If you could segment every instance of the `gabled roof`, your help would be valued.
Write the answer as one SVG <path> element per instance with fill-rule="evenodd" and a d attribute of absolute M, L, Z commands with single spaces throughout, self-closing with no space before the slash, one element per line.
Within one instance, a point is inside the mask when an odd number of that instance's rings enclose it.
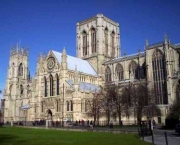
<path fill-rule="evenodd" d="M 79 89 L 82 91 L 86 91 L 99 92 L 101 90 L 100 87 L 90 83 L 83 82 L 79 82 Z M 73 80 L 68 80 L 67 83 L 71 86 L 75 85 L 74 84 Z"/>
<path fill-rule="evenodd" d="M 105 64 L 110 64 L 118 62 L 123 62 L 121 61 L 129 60 L 140 57 L 144 57 L 145 56 L 145 52 L 140 52 L 138 53 L 129 55 L 125 55 L 125 56 L 113 59 L 105 62 L 104 64 L 107 65 Z"/>
<path fill-rule="evenodd" d="M 90 64 L 88 61 L 84 60 L 82 60 L 82 59 L 67 55 L 67 66 L 69 70 L 75 70 L 76 66 L 77 67 L 77 71 L 82 72 L 86 74 L 97 75 L 97 73 L 94 69 Z M 59 63 L 61 63 L 61 57 L 62 53 L 54 51 L 52 51 Z"/>

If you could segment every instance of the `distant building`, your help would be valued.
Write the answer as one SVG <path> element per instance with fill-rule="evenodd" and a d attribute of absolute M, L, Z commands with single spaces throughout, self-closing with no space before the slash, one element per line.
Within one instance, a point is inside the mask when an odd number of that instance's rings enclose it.
<path fill-rule="evenodd" d="M 147 39 L 144 51 L 136 54 L 122 56 L 121 54 L 120 35 L 119 24 L 100 14 L 78 23 L 76 29 L 76 47 L 77 57 L 70 56 L 66 54 L 66 49 L 64 48 L 62 53 L 51 50 L 47 55 L 39 55 L 36 68 L 36 75 L 32 78 L 30 78 L 28 62 L 28 50 L 23 48 L 15 47 L 11 51 L 4 95 L 5 102 L 4 111 L 4 122 L 12 120 L 16 121 L 23 120 L 31 120 L 48 119 L 49 112 L 51 112 L 53 120 L 73 120 L 73 121 L 87 118 L 86 110 L 87 112 L 86 100 L 92 97 L 92 93 L 100 90 L 100 87 L 104 87 L 113 84 L 122 84 L 128 82 L 132 83 L 136 81 L 146 79 L 151 84 L 155 86 L 157 92 L 156 101 L 157 106 L 161 109 L 162 115 L 158 117 L 159 123 L 164 120 L 169 109 L 169 105 L 173 103 L 176 99 L 180 99 L 179 86 L 179 75 L 180 53 L 180 45 L 170 43 L 170 42 L 165 34 L 163 42 L 149 45 Z M 125 120 L 134 121 L 134 117 L 126 118 L 124 117 L 121 119 Z"/>

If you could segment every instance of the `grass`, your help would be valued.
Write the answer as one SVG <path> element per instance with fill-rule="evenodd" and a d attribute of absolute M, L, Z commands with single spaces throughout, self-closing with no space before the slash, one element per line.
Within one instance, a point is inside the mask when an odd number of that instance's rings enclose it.
<path fill-rule="evenodd" d="M 22 128 L 20 127 L 1 127 L 0 130 L 0 145 L 151 145 L 138 139 L 137 135 L 133 134 L 120 134 L 93 132 L 83 132 L 69 131 L 53 130 L 47 129 L 49 130 L 43 129 Z"/>

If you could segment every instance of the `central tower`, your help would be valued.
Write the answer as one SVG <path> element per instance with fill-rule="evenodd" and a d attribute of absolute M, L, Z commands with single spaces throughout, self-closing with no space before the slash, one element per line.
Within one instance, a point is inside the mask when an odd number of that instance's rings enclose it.
<path fill-rule="evenodd" d="M 77 23 L 77 27 L 76 32 L 77 30 L 76 37 L 76 49 L 77 57 L 80 58 L 87 60 L 94 68 L 98 73 L 101 77 L 104 71 L 104 67 L 102 66 L 103 62 L 112 59 L 116 58 L 120 56 L 120 37 L 119 24 L 102 15 L 103 14 L 97 14 L 97 15 L 91 18 Z"/>

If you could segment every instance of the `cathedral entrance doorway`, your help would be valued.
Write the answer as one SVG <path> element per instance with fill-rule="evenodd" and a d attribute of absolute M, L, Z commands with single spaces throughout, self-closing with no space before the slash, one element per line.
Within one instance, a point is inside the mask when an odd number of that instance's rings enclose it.
<path fill-rule="evenodd" d="M 52 112 L 49 108 L 47 111 L 47 120 L 52 120 Z"/>

